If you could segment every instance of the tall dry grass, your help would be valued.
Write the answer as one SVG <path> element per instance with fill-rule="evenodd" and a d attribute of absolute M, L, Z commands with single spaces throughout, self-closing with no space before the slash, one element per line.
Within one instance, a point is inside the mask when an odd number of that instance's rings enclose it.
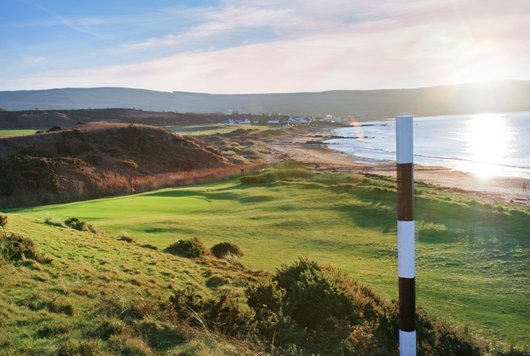
<path fill-rule="evenodd" d="M 256 165 L 233 165 L 221 167 L 189 170 L 156 175 L 127 177 L 121 174 L 114 172 L 107 173 L 104 180 L 100 186 L 101 192 L 104 195 L 116 193 L 123 193 L 127 194 L 134 193 L 138 193 L 161 188 L 206 183 L 227 178 L 239 176 L 242 174 L 249 174 L 265 168 L 269 164 L 260 164 Z"/>
<path fill-rule="evenodd" d="M 61 203 L 106 197 L 133 194 L 169 187 L 205 183 L 241 175 L 242 170 L 247 174 L 265 168 L 268 164 L 260 164 L 256 165 L 233 165 L 221 167 L 190 170 L 154 175 L 135 175 L 122 171 L 108 171 L 86 170 L 84 176 L 74 176 L 57 191 L 53 192 L 45 189 L 40 189 L 29 191 L 17 191 L 9 197 L 0 197 L 0 209 L 23 207 L 55 203 Z"/>

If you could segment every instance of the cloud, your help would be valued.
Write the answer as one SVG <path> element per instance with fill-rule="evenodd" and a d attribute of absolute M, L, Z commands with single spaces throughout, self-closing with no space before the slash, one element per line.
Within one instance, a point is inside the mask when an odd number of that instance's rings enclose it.
<path fill-rule="evenodd" d="M 199 47 L 203 44 L 207 47 L 211 42 L 211 38 L 216 39 L 225 35 L 251 29 L 265 29 L 277 36 L 290 36 L 304 32 L 322 30 L 333 22 L 301 16 L 291 9 L 282 6 L 272 7 L 268 3 L 262 4 L 229 4 L 219 9 L 210 7 L 194 9 L 167 9 L 160 13 L 170 13 L 181 16 L 185 14 L 199 23 L 179 32 L 150 38 L 140 41 L 119 46 L 116 51 L 136 51 L 171 46 L 177 46 L 187 42 L 192 42 Z M 202 40 L 205 42 L 197 42 Z"/>
<path fill-rule="evenodd" d="M 395 87 L 411 87 L 500 78 L 529 79 L 530 45 L 525 36 L 530 30 L 529 4 L 515 0 L 509 4 L 493 1 L 486 3 L 472 0 L 443 2 L 437 1 L 380 2 L 331 0 L 324 2 L 295 0 L 283 7 L 279 1 L 227 1 L 221 9 L 205 8 L 193 10 L 200 23 L 177 35 L 168 35 L 133 44 L 138 51 L 149 51 L 158 46 L 178 46 L 180 42 L 220 37 L 245 28 L 262 28 L 277 32 L 278 36 L 250 44 L 237 44 L 227 48 L 210 49 L 207 45 L 136 63 L 84 69 L 48 71 L 18 79 L 12 79 L 4 84 L 20 88 L 35 88 L 85 86 L 121 86 L 168 90 L 226 93 L 312 91 L 339 89 L 369 89 Z"/>

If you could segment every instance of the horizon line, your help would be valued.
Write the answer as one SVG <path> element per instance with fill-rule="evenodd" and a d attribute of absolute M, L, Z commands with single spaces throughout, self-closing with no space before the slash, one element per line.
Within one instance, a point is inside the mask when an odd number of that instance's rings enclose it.
<path fill-rule="evenodd" d="M 26 92 L 62 90 L 75 90 L 79 89 L 83 90 L 96 89 L 119 89 L 138 90 L 169 94 L 176 94 L 180 93 L 187 94 L 216 95 L 273 95 L 296 94 L 312 94 L 347 91 L 362 91 L 366 92 L 371 91 L 410 90 L 425 89 L 441 87 L 446 87 L 466 85 L 473 85 L 488 84 L 500 82 L 530 82 L 530 79 L 514 79 L 504 78 L 502 79 L 483 80 L 445 84 L 436 84 L 414 87 L 399 87 L 387 88 L 365 89 L 333 89 L 318 91 L 304 91 L 282 92 L 266 92 L 260 93 L 256 92 L 250 93 L 222 93 L 202 92 L 178 90 L 168 91 L 134 87 L 112 86 L 80 87 L 65 87 L 36 89 L 30 89 L 0 90 L 0 93 Z"/>

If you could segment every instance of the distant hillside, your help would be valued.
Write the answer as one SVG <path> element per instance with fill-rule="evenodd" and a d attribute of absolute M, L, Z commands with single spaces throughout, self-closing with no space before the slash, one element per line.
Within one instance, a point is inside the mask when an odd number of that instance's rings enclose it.
<path fill-rule="evenodd" d="M 487 112 L 530 111 L 530 81 L 497 81 L 483 84 L 467 84 L 410 89 L 366 90 L 347 90 L 312 93 L 260 94 L 210 94 L 179 92 L 162 92 L 138 89 L 120 88 L 75 88 L 23 91 L 8 91 L 0 92 L 0 108 L 7 110 L 31 110 L 37 108 L 42 110 L 61 109 L 105 108 L 134 108 L 146 110 L 203 113 L 237 111 L 241 113 L 275 113 L 309 115 L 316 116 L 330 114 L 342 116 L 353 115 L 362 120 L 378 119 L 390 117 L 403 113 L 410 113 L 417 116 Z"/>
<path fill-rule="evenodd" d="M 48 128 L 54 126 L 58 126 L 65 128 L 74 126 L 80 122 L 106 121 L 128 123 L 136 123 L 152 125 L 178 125 L 220 123 L 228 117 L 222 114 L 190 113 L 185 114 L 169 112 L 149 111 L 121 108 L 105 109 L 36 110 L 8 111 L 0 111 L 0 128 L 6 129 L 19 128 Z"/>
<path fill-rule="evenodd" d="M 199 171 L 208 173 L 208 170 L 225 169 L 228 163 L 217 151 L 191 138 L 179 136 L 167 130 L 143 125 L 94 123 L 77 126 L 73 129 L 38 134 L 30 136 L 0 139 L 0 208 L 76 200 L 141 191 L 183 179 L 192 178 Z"/>

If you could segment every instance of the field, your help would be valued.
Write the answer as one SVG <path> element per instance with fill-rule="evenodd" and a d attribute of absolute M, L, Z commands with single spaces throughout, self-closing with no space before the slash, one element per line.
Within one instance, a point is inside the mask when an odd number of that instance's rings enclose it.
<path fill-rule="evenodd" d="M 195 136 L 200 136 L 218 134 L 224 134 L 240 129 L 248 130 L 246 129 L 261 130 L 267 129 L 270 127 L 259 125 L 235 125 L 213 124 L 203 125 L 181 126 L 176 125 L 164 126 L 174 132 L 178 133 L 182 135 Z"/>
<path fill-rule="evenodd" d="M 0 132 L 0 138 L 8 137 L 23 136 L 33 135 L 38 130 L 30 129 L 1 129 Z"/>
<path fill-rule="evenodd" d="M 31 235 L 39 235 L 42 224 L 27 224 L 27 221 L 40 222 L 47 217 L 58 218 L 77 217 L 94 224 L 97 228 L 114 235 L 126 232 L 139 244 L 149 244 L 162 248 L 181 238 L 199 237 L 209 246 L 222 241 L 230 241 L 239 245 L 245 253 L 242 263 L 253 268 L 270 271 L 301 256 L 339 267 L 389 299 L 397 298 L 395 204 L 395 183 L 378 178 L 312 172 L 297 168 L 292 170 L 282 169 L 264 173 L 260 184 L 242 184 L 237 180 L 154 191 L 137 195 L 18 210 L 12 214 Z M 500 205 L 474 197 L 417 184 L 416 194 L 417 226 L 417 303 L 435 316 L 469 329 L 471 333 L 490 341 L 525 346 L 530 345 L 529 274 L 528 265 L 530 246 L 528 231 L 530 211 Z"/>

